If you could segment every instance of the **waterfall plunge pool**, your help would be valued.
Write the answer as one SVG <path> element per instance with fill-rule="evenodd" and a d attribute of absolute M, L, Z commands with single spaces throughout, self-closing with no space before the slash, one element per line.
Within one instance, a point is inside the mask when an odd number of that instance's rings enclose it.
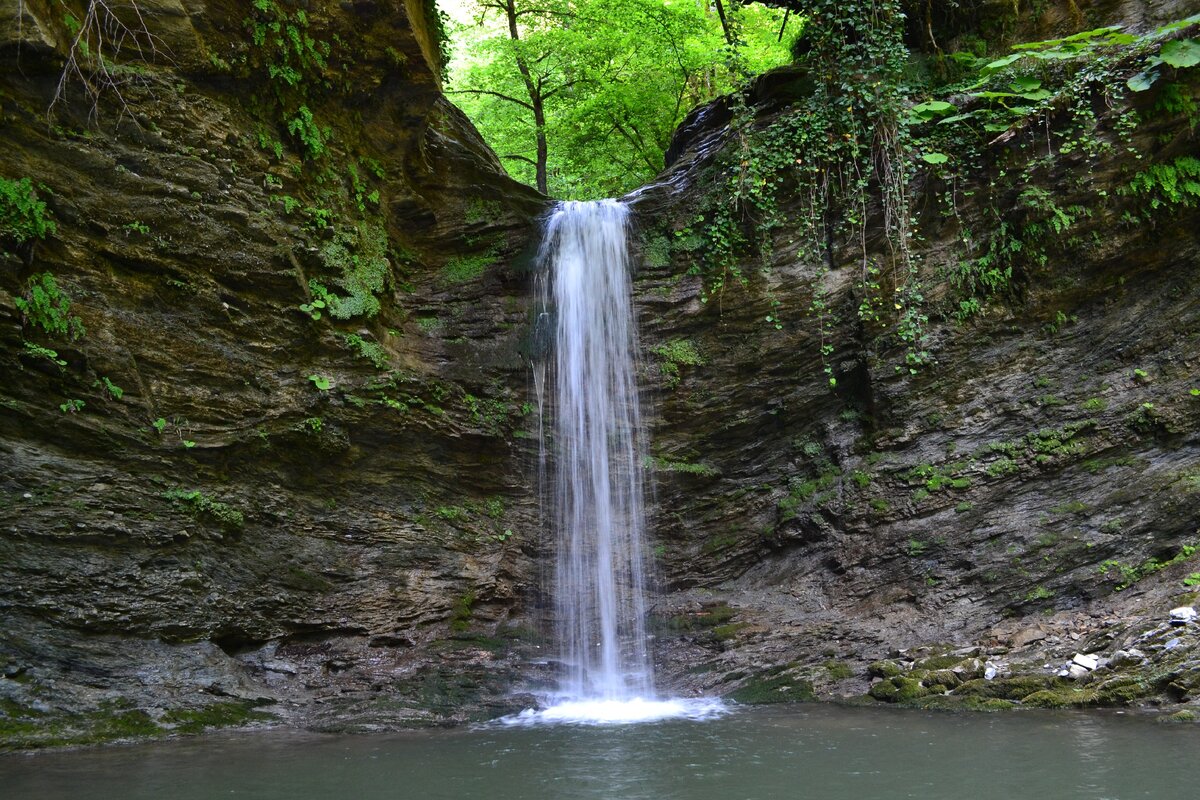
<path fill-rule="evenodd" d="M 471 729 L 360 736 L 267 731 L 76 751 L 0 755 L 0 781 L 5 799 L 208 800 L 218 798 L 261 800 L 727 800 L 892 800 L 896 799 L 1053 800 L 1189 800 L 1196 796 L 1194 765 L 1200 742 L 1194 725 L 1159 725 L 1143 718 L 1076 712 L 953 714 L 890 709 L 848 708 L 816 704 L 784 707 L 732 707 L 726 715 L 701 721 L 679 719 L 636 725 L 544 725 L 513 727 L 494 723 Z"/>

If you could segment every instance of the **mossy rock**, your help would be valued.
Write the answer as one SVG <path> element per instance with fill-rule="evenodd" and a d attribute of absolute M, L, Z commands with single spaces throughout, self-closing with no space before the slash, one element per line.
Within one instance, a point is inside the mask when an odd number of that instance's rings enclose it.
<path fill-rule="evenodd" d="M 953 689 L 961 685 L 962 681 L 957 674 L 950 669 L 942 669 L 931 672 L 926 682 L 927 685 L 934 684 L 945 686 L 948 690 Z"/>
<path fill-rule="evenodd" d="M 816 699 L 811 681 L 772 671 L 768 671 L 753 677 L 741 687 L 725 695 L 725 699 L 742 704 L 766 704 L 808 702 Z"/>
<path fill-rule="evenodd" d="M 957 697 L 953 695 L 945 695 L 932 694 L 914 701 L 910 704 L 920 709 L 950 711 L 993 712 L 1012 710 L 1018 706 L 1009 700 L 990 699 L 983 699 L 976 697 Z"/>
<path fill-rule="evenodd" d="M 909 702 L 926 696 L 930 694 L 930 690 L 923 685 L 919 680 L 907 677 L 898 677 L 891 680 L 897 687 L 897 702 Z"/>
<path fill-rule="evenodd" d="M 1079 708 L 1097 705 L 1097 693 L 1095 689 L 1089 688 L 1063 687 L 1037 691 L 1023 698 L 1022 705 L 1035 708 Z"/>
<path fill-rule="evenodd" d="M 879 660 L 868 665 L 868 675 L 872 677 L 877 677 L 887 679 L 903 674 L 904 670 L 898 662 L 891 660 Z"/>
<path fill-rule="evenodd" d="M 1147 683 L 1137 678 L 1123 676 L 1108 680 L 1096 687 L 1098 705 L 1128 705 L 1139 699 L 1146 697 L 1154 693 L 1153 687 Z"/>
<path fill-rule="evenodd" d="M 1169 715 L 1160 717 L 1156 720 L 1161 723 L 1172 724 L 1193 724 L 1200 720 L 1200 714 L 1188 709 L 1184 709 Z"/>
<path fill-rule="evenodd" d="M 1032 693 L 1054 687 L 1060 681 L 1053 675 L 1026 675 L 1007 678 L 999 678 L 989 681 L 981 678 L 965 682 L 954 691 L 955 695 L 988 699 L 1021 700 Z"/>
<path fill-rule="evenodd" d="M 869 687 L 868 695 L 872 698 L 884 702 L 896 702 L 899 690 L 897 686 L 893 683 L 891 679 L 885 679 Z"/>
<path fill-rule="evenodd" d="M 873 685 L 867 693 L 873 698 L 884 702 L 907 703 L 926 696 L 930 694 L 930 690 L 923 685 L 920 680 L 912 677 L 896 676 L 879 682 Z"/>
<path fill-rule="evenodd" d="M 941 656 L 934 656 L 918 660 L 914 665 L 914 669 L 920 669 L 928 671 L 933 671 L 951 668 L 957 666 L 965 660 L 975 660 L 973 659 L 964 659 L 960 656 L 946 655 Z"/>
<path fill-rule="evenodd" d="M 199 709 L 173 709 L 166 712 L 162 718 L 163 722 L 172 726 L 174 731 L 181 733 L 199 733 L 208 728 L 243 726 L 255 721 L 267 721 L 274 720 L 275 716 L 262 712 L 254 711 L 252 704 L 237 702 L 212 703 Z"/>

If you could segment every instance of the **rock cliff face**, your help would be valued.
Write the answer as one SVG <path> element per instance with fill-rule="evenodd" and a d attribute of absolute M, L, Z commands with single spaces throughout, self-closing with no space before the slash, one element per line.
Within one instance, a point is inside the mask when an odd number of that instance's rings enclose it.
<path fill-rule="evenodd" d="M 439 92 L 436 39 L 419 2 L 239 3 L 141 0 L 141 18 L 98 16 L 54 2 L 6 2 L 1 9 L 0 176 L 31 179 L 58 230 L 44 241 L 4 241 L 0 274 L 0 359 L 5 377 L 0 425 L 0 603 L 6 727 L 34 742 L 74 741 L 166 727 L 212 707 L 243 719 L 248 706 L 272 700 L 279 713 L 335 695 L 392 725 L 471 713 L 477 674 L 500 682 L 496 640 L 475 641 L 470 632 L 509 630 L 510 613 L 529 592 L 536 530 L 527 454 L 527 254 L 544 199 L 508 179 L 469 123 Z M 48 272 L 87 333 L 49 333 L 15 305 Z M 125 47 L 93 63 L 72 38 L 92 24 L 126 33 Z"/>
<path fill-rule="evenodd" d="M 320 728 L 365 730 L 463 720 L 521 704 L 507 693 L 534 680 L 524 666 L 539 650 L 541 564 L 528 365 L 531 261 L 545 199 L 513 182 L 438 87 L 438 37 L 424 3 L 139 0 L 140 18 L 101 5 L 9 0 L 0 6 L 0 179 L 29 178 L 57 230 L 44 238 L 8 235 L 0 243 L 0 616 L 0 734 L 9 745 L 35 746 L 242 724 L 267 715 Z M 1200 505 L 1199 290 L 1196 202 L 1150 207 L 1151 194 L 1119 193 L 1143 169 L 1194 153 L 1195 78 L 1182 72 L 1174 103 L 1156 91 L 1097 102 L 1086 133 L 1097 151 L 1058 144 L 1032 175 L 1050 202 L 1030 207 L 1022 186 L 990 192 L 1003 174 L 1019 174 L 1047 145 L 1030 126 L 991 142 L 967 184 L 950 187 L 931 169 L 916 185 L 932 362 L 910 375 L 899 341 L 859 321 L 861 244 L 833 240 L 827 261 L 799 257 L 784 228 L 763 251 L 737 262 L 748 280 L 704 301 L 692 220 L 732 164 L 720 109 L 696 115 L 663 182 L 633 197 L 643 264 L 637 278 L 656 491 L 652 531 L 664 590 L 656 606 L 660 671 L 673 687 L 766 700 L 872 694 L 916 701 L 940 688 L 980 702 L 1049 692 L 1028 705 L 1188 700 L 1199 690 L 1195 626 L 1168 627 L 1167 609 L 1189 603 Z M 977 246 L 1004 242 L 997 221 L 1043 225 L 1056 207 L 1072 219 L 1018 269 L 1011 288 L 960 323 L 944 271 L 965 257 L 962 231 L 987 231 Z M 785 70 L 759 82 L 757 129 L 785 115 L 804 79 Z M 1041 672 L 1081 651 L 1113 661 L 1068 686 Z M 991 661 L 1008 683 L 963 689 Z M 125 32 L 120 53 L 94 38 L 99 30 Z M 783 203 L 784 216 L 803 217 L 798 191 Z M 816 295 L 831 309 L 828 326 L 812 314 Z M 866 253 L 886 262 L 885 242 L 869 239 Z M 937 202 L 949 192 L 958 199 L 948 217 Z M 1144 121 L 1127 133 L 1130 108 Z"/>
<path fill-rule="evenodd" d="M 931 363 L 909 370 L 905 343 L 870 309 L 891 313 L 893 287 L 882 277 L 898 260 L 876 200 L 864 240 L 831 239 L 817 259 L 799 247 L 812 212 L 802 178 L 785 177 L 780 224 L 757 249 L 749 235 L 721 290 L 705 293 L 705 265 L 716 261 L 703 231 L 719 204 L 711 200 L 754 155 L 754 136 L 775 142 L 808 78 L 801 69 L 763 76 L 750 94 L 757 118 L 736 140 L 727 129 L 727 103 L 695 111 L 673 149 L 682 155 L 660 184 L 637 193 L 644 266 L 637 281 L 649 381 L 656 384 L 652 458 L 657 487 L 656 531 L 666 593 L 660 612 L 660 646 L 677 687 L 759 701 L 854 696 L 871 688 L 875 698 L 954 706 L 1032 698 L 1028 705 L 1110 705 L 1196 699 L 1200 672 L 1198 631 L 1169 624 L 1169 610 L 1197 601 L 1200 503 L 1200 277 L 1196 201 L 1158 204 L 1138 187 L 1142 176 L 1195 154 L 1194 111 L 1176 115 L 1160 93 L 1128 94 L 1123 82 L 1145 59 L 1112 63 L 1118 90 L 1110 95 L 1099 78 L 1087 92 L 1088 122 L 1077 128 L 1079 98 L 1061 98 L 1034 125 L 1016 126 L 988 143 L 966 178 L 926 167 L 914 185 L 915 239 Z M 980 256 L 1020 250 L 1010 288 L 975 311 L 965 311 L 954 275 Z M 1096 653 L 1101 669 L 1059 679 L 1075 653 Z M 994 675 L 1028 678 L 944 693 L 985 673 L 990 658 Z M 1195 99 L 1196 75 L 1182 71 L 1170 92 Z M 750 227 L 756 210 L 748 204 L 741 211 Z M 930 675 L 954 666 L 957 677 Z"/>

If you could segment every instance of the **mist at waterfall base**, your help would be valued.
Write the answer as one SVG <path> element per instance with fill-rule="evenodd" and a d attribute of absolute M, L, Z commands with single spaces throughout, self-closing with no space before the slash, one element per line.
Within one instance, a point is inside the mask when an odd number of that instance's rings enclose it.
<path fill-rule="evenodd" d="M 548 454 L 543 427 L 541 459 L 550 523 L 557 546 L 554 580 L 556 630 L 564 672 L 558 692 L 546 699 L 549 706 L 502 719 L 502 724 L 619 724 L 681 718 L 703 719 L 721 714 L 725 705 L 713 699 L 657 698 L 645 624 L 649 569 L 645 540 L 643 437 L 636 380 L 637 332 L 631 296 L 627 208 L 616 200 L 559 203 L 549 218 L 540 254 L 538 336 L 546 341 L 548 352 L 534 367 L 541 419 L 550 419 L 552 450 Z"/>

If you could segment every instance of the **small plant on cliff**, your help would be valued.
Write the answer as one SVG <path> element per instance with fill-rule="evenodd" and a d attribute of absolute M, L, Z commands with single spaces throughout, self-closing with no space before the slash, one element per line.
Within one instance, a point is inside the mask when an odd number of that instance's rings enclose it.
<path fill-rule="evenodd" d="M 178 489 L 172 489 L 163 493 L 164 498 L 186 509 L 190 515 L 197 519 L 206 518 L 228 529 L 239 529 L 243 527 L 245 521 L 243 513 L 222 502 L 216 500 L 200 491 L 186 491 Z"/>
<path fill-rule="evenodd" d="M 0 239 L 8 239 L 20 245 L 34 239 L 43 239 L 57 231 L 56 224 L 51 220 L 45 202 L 40 199 L 29 177 L 13 180 L 0 177 Z"/>
<path fill-rule="evenodd" d="M 705 360 L 691 340 L 685 339 L 674 339 L 652 348 L 652 352 L 660 359 L 660 371 L 665 377 L 667 386 L 671 388 L 677 387 L 681 380 L 680 366 L 700 366 L 706 364 Z"/>
<path fill-rule="evenodd" d="M 68 399 L 58 407 L 64 413 L 76 413 L 82 410 L 85 405 L 84 401 L 77 399 Z"/>
<path fill-rule="evenodd" d="M 100 378 L 93 383 L 93 388 L 99 388 L 109 397 L 114 400 L 119 400 L 123 397 L 124 391 L 121 387 L 115 384 L 111 379 L 106 376 L 100 376 Z"/>
<path fill-rule="evenodd" d="M 70 313 L 71 303 L 69 296 L 60 290 L 54 277 L 48 271 L 31 277 L 27 282 L 25 296 L 13 298 L 17 308 L 31 324 L 40 327 L 49 334 L 67 337 L 75 341 L 85 335 L 85 329 L 81 320 Z"/>
<path fill-rule="evenodd" d="M 1156 164 L 1135 175 L 1122 193 L 1144 198 L 1148 213 L 1161 209 L 1186 208 L 1200 204 L 1200 159 L 1190 156 L 1182 156 L 1169 163 Z"/>

